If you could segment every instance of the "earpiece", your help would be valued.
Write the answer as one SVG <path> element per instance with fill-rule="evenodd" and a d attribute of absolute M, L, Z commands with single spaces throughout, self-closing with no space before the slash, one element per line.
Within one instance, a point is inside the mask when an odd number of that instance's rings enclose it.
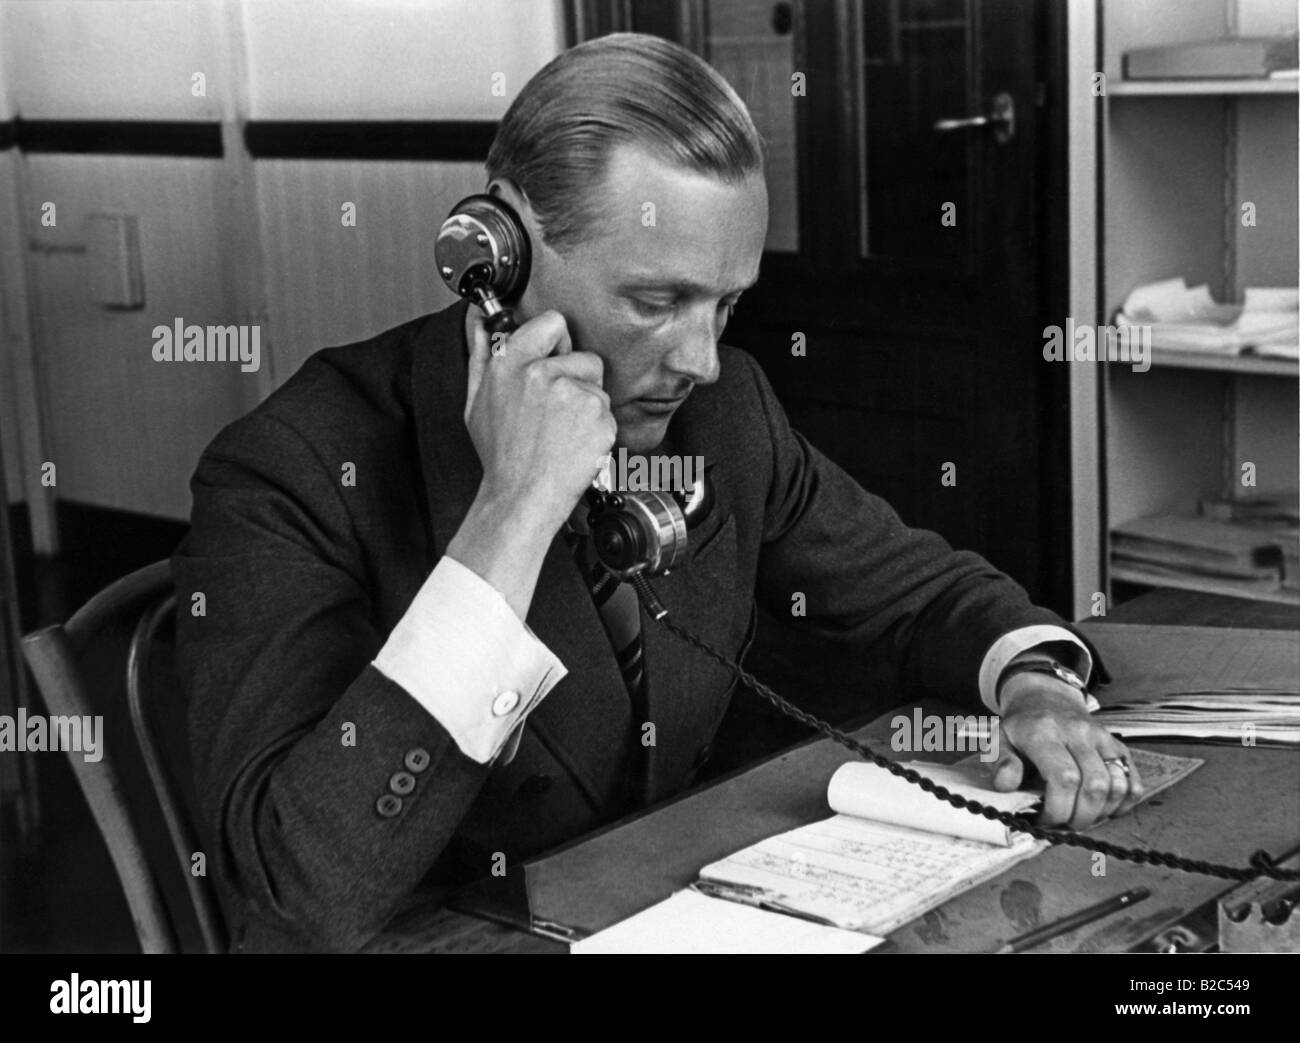
<path fill-rule="evenodd" d="M 442 224 L 435 243 L 435 260 L 440 276 L 453 292 L 478 304 L 485 314 L 488 333 L 513 332 L 515 324 L 507 308 L 522 295 L 530 273 L 531 249 L 528 235 L 517 212 L 504 200 L 492 195 L 476 194 L 461 200 Z"/>

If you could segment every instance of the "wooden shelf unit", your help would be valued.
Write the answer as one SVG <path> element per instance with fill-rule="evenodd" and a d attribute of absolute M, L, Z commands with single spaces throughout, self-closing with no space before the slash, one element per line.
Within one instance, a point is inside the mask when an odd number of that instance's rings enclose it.
<path fill-rule="evenodd" d="M 1119 74 L 1124 50 L 1224 36 L 1296 32 L 1296 7 L 1285 0 L 1183 0 L 1173 20 L 1170 5 L 1154 0 L 1099 0 L 1095 22 L 1108 90 L 1096 107 L 1098 175 L 1102 182 L 1095 218 L 1097 272 L 1095 323 L 1111 323 L 1128 293 L 1140 285 L 1182 275 L 1189 285 L 1207 284 L 1218 302 L 1240 301 L 1246 287 L 1297 287 L 1297 106 L 1300 96 L 1296 79 L 1127 81 Z M 1201 498 L 1253 491 L 1242 484 L 1243 464 L 1254 464 L 1255 490 L 1295 493 L 1300 476 L 1300 362 L 1245 354 L 1229 356 L 1161 349 L 1153 351 L 1150 371 L 1136 374 L 1127 364 L 1108 364 L 1100 375 L 1100 470 L 1101 588 L 1110 596 L 1109 535 L 1114 527 L 1139 517 L 1165 513 L 1196 515 Z M 1300 595 L 1274 591 L 1257 599 L 1295 603 Z M 1160 584 L 1200 590 L 1192 577 Z"/>

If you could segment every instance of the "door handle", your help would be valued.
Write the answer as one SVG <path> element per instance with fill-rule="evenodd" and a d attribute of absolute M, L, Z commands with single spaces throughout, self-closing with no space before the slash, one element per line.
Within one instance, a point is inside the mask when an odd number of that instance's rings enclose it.
<path fill-rule="evenodd" d="M 936 122 L 933 127 L 934 132 L 944 133 L 973 128 L 992 127 L 994 132 L 994 140 L 999 144 L 1004 144 L 1012 139 L 1015 133 L 1015 110 L 1013 97 L 1008 92 L 1000 92 L 994 96 L 990 114 L 972 117 L 943 119 Z"/>

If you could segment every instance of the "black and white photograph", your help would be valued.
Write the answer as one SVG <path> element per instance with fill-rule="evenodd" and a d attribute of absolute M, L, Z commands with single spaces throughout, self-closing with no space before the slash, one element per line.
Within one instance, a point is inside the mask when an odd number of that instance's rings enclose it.
<path fill-rule="evenodd" d="M 267 965 L 142 960 L 148 954 L 281 954 L 289 972 L 385 981 L 381 954 L 947 954 L 978 988 L 1009 985 L 993 955 L 1089 956 L 1029 970 L 1030 980 L 1077 980 L 1082 1026 L 1144 1017 L 1278 1019 L 1288 995 L 1261 954 L 1300 953 L 1300 314 L 1297 11 L 1295 0 L 0 0 L 0 695 L 0 956 L 23 957 L 24 981 L 2 1004 L 37 1024 L 66 1013 L 181 1030 L 204 1023 L 203 979 L 257 984 Z M 874 962 L 873 979 L 924 996 L 916 973 Z M 1167 954 L 1222 954 L 1229 962 L 1170 965 Z"/>

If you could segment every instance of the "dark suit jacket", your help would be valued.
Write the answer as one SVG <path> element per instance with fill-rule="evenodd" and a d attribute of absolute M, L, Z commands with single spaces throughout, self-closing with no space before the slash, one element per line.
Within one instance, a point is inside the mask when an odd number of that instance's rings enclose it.
<path fill-rule="evenodd" d="M 508 867 L 625 812 L 623 785 L 641 744 L 613 653 L 571 555 L 558 535 L 546 558 L 526 622 L 570 671 L 530 715 L 514 761 L 489 767 L 469 760 L 435 719 L 370 663 L 458 529 L 483 473 L 463 422 L 467 366 L 462 303 L 354 345 L 321 351 L 251 414 L 224 429 L 205 452 L 193 477 L 193 527 L 172 562 L 178 587 L 178 667 L 189 698 L 191 745 L 202 827 L 237 949 L 354 949 L 364 944 L 418 888 L 436 893 L 489 871 L 494 852 L 505 853 Z M 792 430 L 759 367 L 743 352 L 723 346 L 720 381 L 696 389 L 671 422 L 668 449 L 703 456 L 717 492 L 717 505 L 692 539 L 690 562 L 654 583 L 672 618 L 725 653 L 739 657 L 753 636 L 755 596 L 784 614 L 798 591 L 807 596 L 807 627 L 891 662 L 900 690 L 924 689 L 978 708 L 978 668 L 992 641 L 1013 627 L 1061 620 L 1029 603 L 1022 589 L 974 553 L 953 551 L 936 534 L 912 529 Z M 650 719 L 656 726 L 642 797 L 653 802 L 690 785 L 733 692 L 728 673 L 660 627 L 645 624 Z M 394 817 L 382 816 L 375 805 L 413 750 L 427 751 L 429 763 Z M 355 487 L 342 484 L 346 464 L 355 465 Z"/>

